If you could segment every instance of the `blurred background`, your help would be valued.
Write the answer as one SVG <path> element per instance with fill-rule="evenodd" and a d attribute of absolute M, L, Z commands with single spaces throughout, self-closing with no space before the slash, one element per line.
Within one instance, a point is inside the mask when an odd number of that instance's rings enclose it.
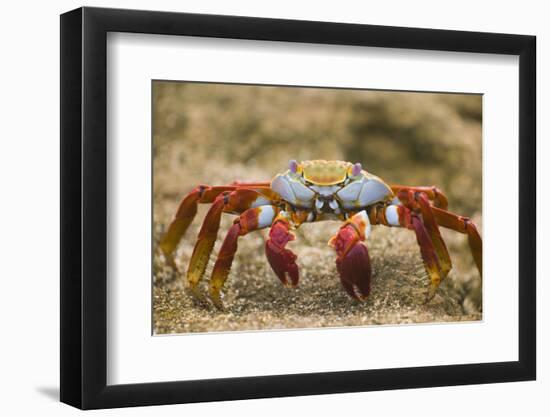
<path fill-rule="evenodd" d="M 221 185 L 236 180 L 270 180 L 274 175 L 287 169 L 289 159 L 338 159 L 362 163 L 364 168 L 390 183 L 413 185 L 436 185 L 449 196 L 449 210 L 472 218 L 482 231 L 482 95 L 420 93 L 355 90 L 235 85 L 155 81 L 153 85 L 154 221 L 156 242 L 169 223 L 181 198 L 197 184 Z M 303 226 L 292 249 L 299 254 L 299 265 L 303 267 L 300 289 L 310 304 L 310 317 L 295 302 L 283 304 L 290 297 L 277 287 L 278 281 L 266 265 L 260 233 L 242 238 L 231 277 L 226 286 L 226 304 L 232 316 L 195 305 L 185 291 L 184 275 L 205 209 L 201 208 L 197 218 L 180 245 L 177 262 L 182 273 L 178 276 L 165 267 L 161 256 L 155 255 L 154 270 L 155 300 L 154 304 L 155 332 L 160 333 L 218 330 L 329 326 L 357 324 L 468 320 L 481 319 L 481 282 L 471 258 L 465 236 L 453 232 L 443 231 L 454 265 L 437 298 L 422 306 L 416 287 L 422 288 L 426 282 L 414 233 L 377 227 L 368 243 L 374 271 L 372 299 L 360 307 L 347 299 L 340 288 L 332 254 L 325 243 L 340 225 L 335 222 Z M 325 308 L 321 300 L 332 295 L 339 300 L 332 311 L 317 311 L 314 307 Z M 222 224 L 219 242 L 232 219 L 228 215 Z M 294 307 L 296 315 L 294 322 L 284 318 Z M 377 296 L 390 302 L 376 307 Z M 317 256 L 319 260 L 308 269 L 307 264 Z M 322 288 L 317 300 L 311 292 Z M 249 262 L 240 262 L 243 253 Z M 325 318 L 333 314 L 335 322 Z"/>

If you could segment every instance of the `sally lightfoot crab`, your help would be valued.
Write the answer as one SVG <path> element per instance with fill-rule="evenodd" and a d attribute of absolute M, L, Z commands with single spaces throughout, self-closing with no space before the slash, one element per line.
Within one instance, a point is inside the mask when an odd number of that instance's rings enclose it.
<path fill-rule="evenodd" d="M 299 272 L 295 254 L 285 246 L 296 237 L 291 232 L 304 223 L 338 219 L 344 223 L 329 242 L 336 252 L 336 264 L 342 286 L 351 298 L 363 301 L 369 296 L 371 284 L 371 268 L 368 250 L 365 242 L 373 225 L 407 228 L 415 233 L 424 265 L 431 282 L 425 301 L 432 299 L 440 283 L 448 274 L 452 267 L 450 256 L 439 230 L 441 226 L 467 235 L 472 255 L 481 277 L 482 271 L 482 241 L 474 223 L 467 218 L 447 211 L 448 202 L 446 196 L 436 187 L 414 187 L 398 185 L 388 185 L 382 180 L 363 169 L 360 163 L 318 160 L 298 162 L 291 160 L 287 171 L 268 182 L 234 183 L 222 186 L 199 185 L 184 197 L 159 246 L 168 264 L 177 270 L 173 257 L 174 251 L 196 214 L 198 202 L 212 204 L 204 220 L 188 266 L 187 283 L 195 295 L 202 297 L 197 287 L 204 274 L 217 237 L 222 213 L 238 215 L 223 241 L 209 281 L 209 295 L 215 306 L 222 309 L 221 290 L 228 276 L 237 247 L 239 237 L 260 229 L 270 228 L 265 250 L 268 261 L 276 275 L 285 286 L 294 287 L 299 283 Z"/>

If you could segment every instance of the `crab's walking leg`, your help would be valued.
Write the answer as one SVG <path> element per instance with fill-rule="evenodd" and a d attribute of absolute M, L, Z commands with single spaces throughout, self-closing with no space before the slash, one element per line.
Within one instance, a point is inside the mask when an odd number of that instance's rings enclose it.
<path fill-rule="evenodd" d="M 426 298 L 426 302 L 430 301 L 433 297 L 442 279 L 442 270 L 436 249 L 428 231 L 419 214 L 402 205 L 390 205 L 380 211 L 376 212 L 371 219 L 372 223 L 390 226 L 407 228 L 414 231 L 420 248 L 421 254 L 426 271 L 429 275 L 431 284 Z"/>
<path fill-rule="evenodd" d="M 273 223 L 269 233 L 269 238 L 266 243 L 265 250 L 268 261 L 273 270 L 281 282 L 288 287 L 297 287 L 299 280 L 299 271 L 296 262 L 296 256 L 291 250 L 284 248 L 289 241 L 295 240 L 295 236 L 290 231 L 291 225 L 291 221 L 288 213 L 281 211 Z"/>
<path fill-rule="evenodd" d="M 370 233 L 371 225 L 366 211 L 362 211 L 350 217 L 333 238 L 328 242 L 335 250 L 337 254 L 337 258 L 336 262 L 341 282 L 345 290 L 351 297 L 361 301 L 367 298 L 370 292 L 371 282 L 371 268 L 369 254 L 366 246 L 362 243 Z"/>
<path fill-rule="evenodd" d="M 272 202 L 267 198 L 255 190 L 245 189 L 238 189 L 231 192 L 227 192 L 218 196 L 210 208 L 202 224 L 189 264 L 187 275 L 187 279 L 190 289 L 197 295 L 202 298 L 195 290 L 205 271 L 218 234 L 221 218 L 223 212 L 235 213 L 239 214 L 252 207 L 256 207 Z"/>
<path fill-rule="evenodd" d="M 482 278 L 482 241 L 478 231 L 474 223 L 469 218 L 457 215 L 448 211 L 436 208 L 432 208 L 433 213 L 436 220 L 441 226 L 467 235 L 471 253 L 480 275 Z"/>
<path fill-rule="evenodd" d="M 223 306 L 221 298 L 221 290 L 227 278 L 238 246 L 237 244 L 238 238 L 252 231 L 261 229 L 270 226 L 275 218 L 279 210 L 276 206 L 268 205 L 258 207 L 249 209 L 243 212 L 235 221 L 229 230 L 226 236 L 218 255 L 209 283 L 209 291 L 211 299 L 215 306 L 221 309 Z"/>
<path fill-rule="evenodd" d="M 442 279 L 441 265 L 437 256 L 435 247 L 423 222 L 416 213 L 411 213 L 410 218 L 412 229 L 415 231 L 418 244 L 420 248 L 426 271 L 430 278 L 430 286 L 426 298 L 426 303 L 434 297 Z"/>
<path fill-rule="evenodd" d="M 218 195 L 225 191 L 234 190 L 234 186 L 218 187 L 211 187 L 200 185 L 194 189 L 182 199 L 175 215 L 166 232 L 162 238 L 159 245 L 167 261 L 173 268 L 177 270 L 172 254 L 184 234 L 193 220 L 197 212 L 197 206 L 199 202 L 206 203 L 212 203 Z"/>
<path fill-rule="evenodd" d="M 433 201 L 433 206 L 446 210 L 448 206 L 448 198 L 441 190 L 434 186 L 423 186 L 413 187 L 401 185 L 391 185 L 390 187 L 394 193 L 394 194 L 398 194 L 402 191 L 411 191 L 417 193 L 425 193 L 429 200 Z"/>
<path fill-rule="evenodd" d="M 430 203 L 428 196 L 424 191 L 414 191 L 410 189 L 403 189 L 398 192 L 397 196 L 404 205 L 410 209 L 418 211 L 421 213 L 423 223 L 430 237 L 438 257 L 440 267 L 441 279 L 444 279 L 448 274 L 452 268 L 452 264 L 449 253 L 440 232 L 439 227 L 433 212 L 433 207 Z"/>
<path fill-rule="evenodd" d="M 226 204 L 227 195 L 222 195 L 217 197 L 204 218 L 188 267 L 187 274 L 187 280 L 189 288 L 200 300 L 204 297 L 197 291 L 197 285 L 204 274 L 206 268 L 215 243 L 219 228 L 223 209 Z"/>
<path fill-rule="evenodd" d="M 239 189 L 246 189 L 243 185 L 234 184 L 227 186 L 212 186 L 200 185 L 194 189 L 182 199 L 175 215 L 166 232 L 160 242 L 159 246 L 168 264 L 176 270 L 177 268 L 172 254 L 194 218 L 197 212 L 197 207 L 199 203 L 213 203 L 218 196 L 225 192 L 230 192 Z M 270 189 L 259 186 L 255 187 L 251 186 L 254 190 L 269 193 Z"/>

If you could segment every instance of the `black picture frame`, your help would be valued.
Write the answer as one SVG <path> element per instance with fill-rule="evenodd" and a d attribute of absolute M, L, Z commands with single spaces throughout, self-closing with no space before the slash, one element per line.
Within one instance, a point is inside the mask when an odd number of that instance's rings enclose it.
<path fill-rule="evenodd" d="M 533 36 L 318 22 L 227 16 L 95 8 L 84 7 L 61 15 L 61 351 L 61 401 L 83 409 L 104 408 L 352 392 L 532 380 L 536 378 L 536 99 L 536 40 Z M 107 297 L 107 180 L 106 41 L 108 32 L 120 32 L 328 44 L 517 55 L 519 59 L 519 208 L 519 352 L 519 361 L 436 366 L 233 378 L 120 385 L 107 385 L 106 301 Z"/>

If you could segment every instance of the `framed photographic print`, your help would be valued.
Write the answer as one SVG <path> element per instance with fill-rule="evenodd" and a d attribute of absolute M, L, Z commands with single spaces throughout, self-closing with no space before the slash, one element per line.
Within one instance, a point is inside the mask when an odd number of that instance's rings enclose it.
<path fill-rule="evenodd" d="M 536 376 L 535 257 L 535 38 L 531 36 L 130 10 L 82 8 L 61 15 L 61 401 L 85 409 L 531 380 Z"/>

